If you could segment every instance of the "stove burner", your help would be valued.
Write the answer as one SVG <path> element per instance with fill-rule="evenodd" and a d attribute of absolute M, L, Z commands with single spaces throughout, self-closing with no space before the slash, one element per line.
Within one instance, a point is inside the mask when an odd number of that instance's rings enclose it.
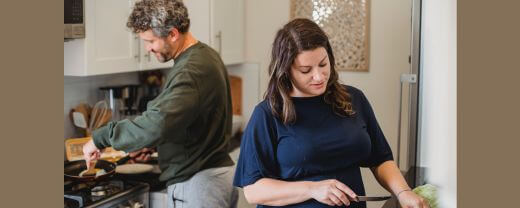
<path fill-rule="evenodd" d="M 91 195 L 94 196 L 102 196 L 106 195 L 106 191 L 108 188 L 104 186 L 97 186 L 91 189 Z"/>
<path fill-rule="evenodd" d="M 83 183 L 79 183 L 74 185 L 71 188 L 72 191 L 79 191 L 83 189 L 88 189 L 94 185 L 96 184 Z"/>
<path fill-rule="evenodd" d="M 124 189 L 124 185 L 122 182 L 118 181 L 112 181 L 108 183 L 102 183 L 98 184 L 94 187 L 90 189 L 91 196 L 96 198 L 105 196 L 106 195 L 111 195 L 119 192 L 123 190 Z"/>

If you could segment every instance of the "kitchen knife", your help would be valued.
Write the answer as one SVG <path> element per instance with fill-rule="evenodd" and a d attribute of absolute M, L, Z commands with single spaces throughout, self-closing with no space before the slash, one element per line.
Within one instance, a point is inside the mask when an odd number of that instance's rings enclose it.
<path fill-rule="evenodd" d="M 391 196 L 357 196 L 357 200 L 360 201 L 383 201 L 387 200 L 391 198 Z"/>

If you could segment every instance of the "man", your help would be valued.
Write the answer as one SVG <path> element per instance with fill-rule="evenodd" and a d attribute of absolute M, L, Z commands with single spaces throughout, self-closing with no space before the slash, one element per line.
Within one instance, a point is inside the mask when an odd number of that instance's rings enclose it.
<path fill-rule="evenodd" d="M 93 139 L 82 147 L 87 164 L 99 157 L 100 150 L 109 146 L 127 152 L 134 152 L 146 148 L 157 147 L 159 164 L 162 172 L 159 179 L 167 182 L 169 198 L 168 207 L 235 207 L 238 198 L 237 191 L 232 185 L 233 163 L 226 150 L 231 135 L 231 106 L 230 87 L 226 69 L 219 55 L 207 45 L 196 40 L 189 31 L 190 22 L 187 10 L 183 3 L 173 0 L 143 0 L 137 2 L 126 25 L 145 42 L 146 49 L 154 54 L 159 61 L 164 62 L 174 59 L 174 66 L 168 73 L 162 92 L 153 100 L 148 103 L 146 112 L 133 120 L 125 120 L 109 123 L 93 132 Z"/>

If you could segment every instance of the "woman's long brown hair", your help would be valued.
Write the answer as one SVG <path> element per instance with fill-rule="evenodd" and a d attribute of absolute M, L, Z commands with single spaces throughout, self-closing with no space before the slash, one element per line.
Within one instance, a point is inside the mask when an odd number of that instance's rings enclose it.
<path fill-rule="evenodd" d="M 298 54 L 304 51 L 315 49 L 319 47 L 324 47 L 327 52 L 330 64 L 331 71 L 324 97 L 325 102 L 331 105 L 335 113 L 341 116 L 352 116 L 356 113 L 352 110 L 351 97 L 344 87 L 338 82 L 338 74 L 335 68 L 335 61 L 330 43 L 327 36 L 321 28 L 315 23 L 307 19 L 299 18 L 291 21 L 278 31 L 272 46 L 271 59 L 269 67 L 269 74 L 270 76 L 267 90 L 264 97 L 268 102 L 274 115 L 282 120 L 286 124 L 290 124 L 296 122 L 296 114 L 293 103 L 289 94 L 293 89 L 290 72 L 294 60 Z"/>

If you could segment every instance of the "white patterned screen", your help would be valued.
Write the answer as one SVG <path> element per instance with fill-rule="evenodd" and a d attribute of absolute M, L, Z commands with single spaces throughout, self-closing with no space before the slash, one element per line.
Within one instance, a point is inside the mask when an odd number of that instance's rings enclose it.
<path fill-rule="evenodd" d="M 368 71 L 368 61 L 369 15 L 369 0 L 291 0 L 291 19 L 298 18 L 307 18 L 312 20 L 318 24 L 325 31 L 328 36 L 333 49 L 337 70 L 356 71 Z"/>

